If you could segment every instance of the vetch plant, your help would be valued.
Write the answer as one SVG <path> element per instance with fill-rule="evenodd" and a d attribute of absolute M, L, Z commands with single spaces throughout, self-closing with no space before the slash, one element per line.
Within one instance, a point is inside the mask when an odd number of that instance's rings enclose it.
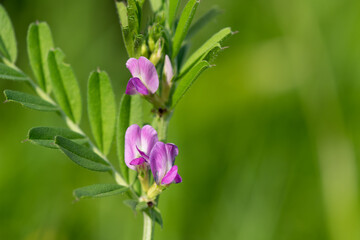
<path fill-rule="evenodd" d="M 33 89 L 33 94 L 10 90 L 4 90 L 6 102 L 15 102 L 33 110 L 55 112 L 66 122 L 68 128 L 46 127 L 36 127 L 29 130 L 28 138 L 30 142 L 41 146 L 60 150 L 75 163 L 89 170 L 110 173 L 114 178 L 114 183 L 104 183 L 82 187 L 74 190 L 75 199 L 106 197 L 117 194 L 122 194 L 128 198 L 123 202 L 134 210 L 142 213 L 144 218 L 143 239 L 152 239 L 155 222 L 163 226 L 162 218 L 158 207 L 159 195 L 172 185 L 182 182 L 181 171 L 175 164 L 175 159 L 180 152 L 175 144 L 168 143 L 166 138 L 168 125 L 177 104 L 193 83 L 204 70 L 210 68 L 218 53 L 223 49 L 222 44 L 225 39 L 234 33 L 228 28 L 224 28 L 210 38 L 196 50 L 189 54 L 190 38 L 212 18 L 219 12 L 213 8 L 195 23 L 191 25 L 194 15 L 199 4 L 199 0 L 189 0 L 178 16 L 179 0 L 150 0 L 152 14 L 145 22 L 142 7 L 145 0 L 129 0 L 116 2 L 125 47 L 129 57 L 125 67 L 132 73 L 118 107 L 116 106 L 115 97 L 109 76 L 106 72 L 99 69 L 91 73 L 88 81 L 87 98 L 88 117 L 93 137 L 89 137 L 80 127 L 83 107 L 79 85 L 71 66 L 65 62 L 65 55 L 54 43 L 49 26 L 44 22 L 35 22 L 30 25 L 27 38 L 28 57 L 36 82 L 16 66 L 17 50 L 14 31 L 10 20 L 4 8 L 0 4 L 0 79 L 25 82 Z M 108 156 L 115 136 L 120 169 L 115 168 Z M 143 112 L 143 100 L 152 105 L 152 111 Z M 151 124 L 144 124 L 144 114 L 151 116 L 153 120 Z"/>

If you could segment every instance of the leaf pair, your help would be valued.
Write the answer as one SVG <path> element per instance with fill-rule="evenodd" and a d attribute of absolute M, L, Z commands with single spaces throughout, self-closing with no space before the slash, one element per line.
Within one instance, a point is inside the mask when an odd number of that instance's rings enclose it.
<path fill-rule="evenodd" d="M 59 149 L 64 153 L 74 162 L 82 167 L 93 171 L 97 171 L 104 172 L 113 170 L 111 165 L 105 160 L 92 150 L 88 146 L 88 141 L 87 137 L 79 133 L 77 133 L 66 128 L 44 127 L 38 127 L 30 129 L 28 136 L 28 140 L 33 143 L 39 145 L 50 148 Z"/>
<path fill-rule="evenodd" d="M 54 49 L 54 44 L 49 26 L 44 22 L 31 23 L 28 30 L 27 41 L 29 60 L 34 74 L 41 89 L 50 94 L 52 90 L 59 105 L 66 115 L 74 122 L 78 124 L 81 119 L 82 110 L 81 95 L 78 82 L 70 65 L 69 65 L 64 62 L 65 54 L 59 49 Z"/>
<path fill-rule="evenodd" d="M 31 24 L 28 31 L 27 40 L 27 46 L 30 63 L 35 76 L 40 87 L 45 93 L 37 91 L 43 99 L 29 94 L 14 91 L 5 93 L 9 101 L 16 101 L 30 108 L 45 111 L 53 111 L 58 110 L 51 101 L 42 100 L 50 98 L 46 94 L 50 94 L 52 88 L 59 105 L 64 112 L 73 122 L 80 123 L 82 108 L 80 91 L 78 83 L 70 66 L 64 62 L 64 54 L 58 49 L 53 49 L 53 42 L 49 26 L 43 22 L 37 22 Z M 16 43 L 14 32 L 11 22 L 4 8 L 0 4 L 0 54 L 1 58 L 4 63 L 0 63 L 0 78 L 3 79 L 31 82 L 30 78 L 16 68 L 14 64 L 16 59 L 17 52 Z M 35 89 L 38 88 L 32 83 Z"/>

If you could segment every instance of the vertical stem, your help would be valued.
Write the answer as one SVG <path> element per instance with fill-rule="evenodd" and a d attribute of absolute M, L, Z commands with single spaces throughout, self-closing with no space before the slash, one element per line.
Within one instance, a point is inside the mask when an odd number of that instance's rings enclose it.
<path fill-rule="evenodd" d="M 143 228 L 143 236 L 142 240 L 153 240 L 154 222 L 151 217 L 144 212 L 143 213 L 143 217 L 144 221 Z"/>
<path fill-rule="evenodd" d="M 170 117 L 170 116 L 166 114 L 167 115 L 160 116 L 156 116 L 153 121 L 153 127 L 157 130 L 158 134 L 158 137 L 159 141 L 166 141 L 167 135 L 167 128 L 169 123 Z"/>

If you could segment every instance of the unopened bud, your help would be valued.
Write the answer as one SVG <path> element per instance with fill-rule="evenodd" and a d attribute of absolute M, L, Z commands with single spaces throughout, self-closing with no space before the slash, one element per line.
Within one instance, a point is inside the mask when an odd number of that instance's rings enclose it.
<path fill-rule="evenodd" d="M 160 38 L 156 43 L 155 48 L 150 57 L 150 61 L 156 66 L 157 64 L 160 60 L 162 56 L 163 44 L 162 38 Z"/>
<path fill-rule="evenodd" d="M 143 56 L 147 58 L 148 58 L 149 53 L 148 48 L 145 42 L 144 42 L 141 47 L 141 56 Z"/>
<path fill-rule="evenodd" d="M 155 43 L 154 39 L 150 36 L 148 40 L 148 44 L 150 52 L 153 52 L 155 49 Z"/>

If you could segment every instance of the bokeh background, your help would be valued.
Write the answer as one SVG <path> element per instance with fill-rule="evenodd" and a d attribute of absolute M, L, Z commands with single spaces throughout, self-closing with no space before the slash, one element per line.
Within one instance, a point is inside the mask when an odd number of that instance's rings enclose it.
<path fill-rule="evenodd" d="M 314 239 L 352 240 L 359 239 L 359 198 L 360 110 L 360 0 L 207 0 L 201 2 L 196 17 L 199 17 L 216 3 L 224 12 L 193 38 L 193 47 L 198 46 L 218 30 L 228 25 L 239 32 L 226 42 L 230 48 L 223 51 L 216 62 L 216 67 L 206 71 L 179 104 L 171 122 L 168 140 L 179 145 L 180 153 L 177 162 L 184 182 L 172 187 L 163 194 L 160 203 L 164 221 L 164 229 L 156 228 L 156 239 L 232 239 L 251 240 Z M 72 190 L 90 184 L 112 182 L 110 177 L 84 170 L 70 161 L 60 152 L 21 142 L 33 126 L 65 126 L 54 113 L 42 113 L 26 109 L 16 104 L 0 104 L 0 238 L 34 240 L 99 239 L 103 240 L 124 239 L 140 239 L 142 232 L 142 216 L 135 216 L 131 210 L 122 204 L 123 196 L 73 202 Z M 86 83 L 90 72 L 98 67 L 109 72 L 118 100 L 130 75 L 125 67 L 126 57 L 116 11 L 113 0 L 100 1 L 92 0 L 2 0 L 14 24 L 19 49 L 18 66 L 26 72 L 32 74 L 27 60 L 26 37 L 28 24 L 36 20 L 47 21 L 52 29 L 55 44 L 63 49 L 80 82 L 84 100 Z M 0 81 L 0 89 L 13 89 L 30 92 L 29 88 L 19 83 Z M 82 128 L 90 130 L 84 113 Z"/>

